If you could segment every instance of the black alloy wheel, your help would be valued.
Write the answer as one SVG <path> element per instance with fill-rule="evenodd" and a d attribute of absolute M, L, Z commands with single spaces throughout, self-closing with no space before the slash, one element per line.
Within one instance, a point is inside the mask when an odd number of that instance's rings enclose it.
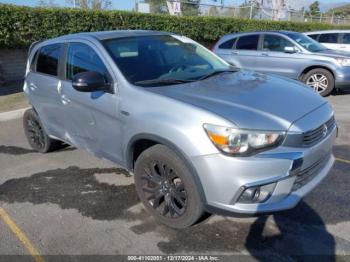
<path fill-rule="evenodd" d="M 183 159 L 168 147 L 160 144 L 156 144 L 142 152 L 136 161 L 134 169 L 136 190 L 147 211 L 151 213 L 158 221 L 170 227 L 177 228 L 184 228 L 192 225 L 204 214 L 204 207 L 199 192 L 199 184 L 195 183 L 194 175 L 190 170 Z"/>

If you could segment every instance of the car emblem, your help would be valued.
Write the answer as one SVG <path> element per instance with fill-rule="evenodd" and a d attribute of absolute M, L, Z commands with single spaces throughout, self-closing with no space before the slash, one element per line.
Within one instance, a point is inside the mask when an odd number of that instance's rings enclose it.
<path fill-rule="evenodd" d="M 322 130 L 322 137 L 325 137 L 326 136 L 328 132 L 328 128 L 326 124 L 324 124 Z"/>

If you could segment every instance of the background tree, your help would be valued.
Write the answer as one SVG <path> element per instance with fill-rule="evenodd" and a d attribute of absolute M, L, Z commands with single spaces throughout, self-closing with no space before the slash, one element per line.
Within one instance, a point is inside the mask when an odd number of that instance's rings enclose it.
<path fill-rule="evenodd" d="M 319 2 L 317 1 L 313 2 L 309 7 L 309 15 L 314 16 L 316 16 L 320 14 Z"/>
<path fill-rule="evenodd" d="M 327 12 L 328 17 L 329 16 L 332 16 L 334 13 L 334 16 L 339 17 L 345 18 L 349 18 L 350 16 L 350 4 L 346 4 L 348 5 L 345 5 L 331 9 Z"/>
<path fill-rule="evenodd" d="M 111 7 L 112 5 L 112 1 L 110 0 L 66 0 L 66 2 L 77 7 L 79 7 L 85 9 L 107 9 Z"/>

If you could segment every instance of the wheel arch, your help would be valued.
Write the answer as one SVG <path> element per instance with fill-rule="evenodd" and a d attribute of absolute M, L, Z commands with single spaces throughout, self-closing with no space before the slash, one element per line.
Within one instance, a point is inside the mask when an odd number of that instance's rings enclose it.
<path fill-rule="evenodd" d="M 198 188 L 201 200 L 202 200 L 203 204 L 207 203 L 202 183 L 198 174 L 195 168 L 191 162 L 189 158 L 182 149 L 181 149 L 174 143 L 165 138 L 151 134 L 144 133 L 133 136 L 127 146 L 125 156 L 126 154 L 126 162 L 128 170 L 134 171 L 134 164 L 138 156 L 145 150 L 153 145 L 160 144 L 168 147 L 176 153 L 189 169 L 191 173 Z"/>
<path fill-rule="evenodd" d="M 309 71 L 310 71 L 314 69 L 318 69 L 318 68 L 327 70 L 328 71 L 333 75 L 335 81 L 336 77 L 336 75 L 334 71 L 329 67 L 324 65 L 311 65 L 313 66 L 309 66 L 303 69 L 301 73 L 300 73 L 298 78 L 301 82 L 303 78 Z"/>

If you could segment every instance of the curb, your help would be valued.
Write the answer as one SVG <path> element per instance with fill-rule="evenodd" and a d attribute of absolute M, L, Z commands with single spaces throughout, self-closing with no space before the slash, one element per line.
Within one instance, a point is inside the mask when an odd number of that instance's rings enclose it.
<path fill-rule="evenodd" d="M 10 111 L 2 113 L 0 113 L 0 122 L 8 121 L 11 120 L 19 118 L 21 118 L 26 110 L 30 108 L 31 107 L 25 107 L 27 108 L 17 109 L 19 110 Z"/>

